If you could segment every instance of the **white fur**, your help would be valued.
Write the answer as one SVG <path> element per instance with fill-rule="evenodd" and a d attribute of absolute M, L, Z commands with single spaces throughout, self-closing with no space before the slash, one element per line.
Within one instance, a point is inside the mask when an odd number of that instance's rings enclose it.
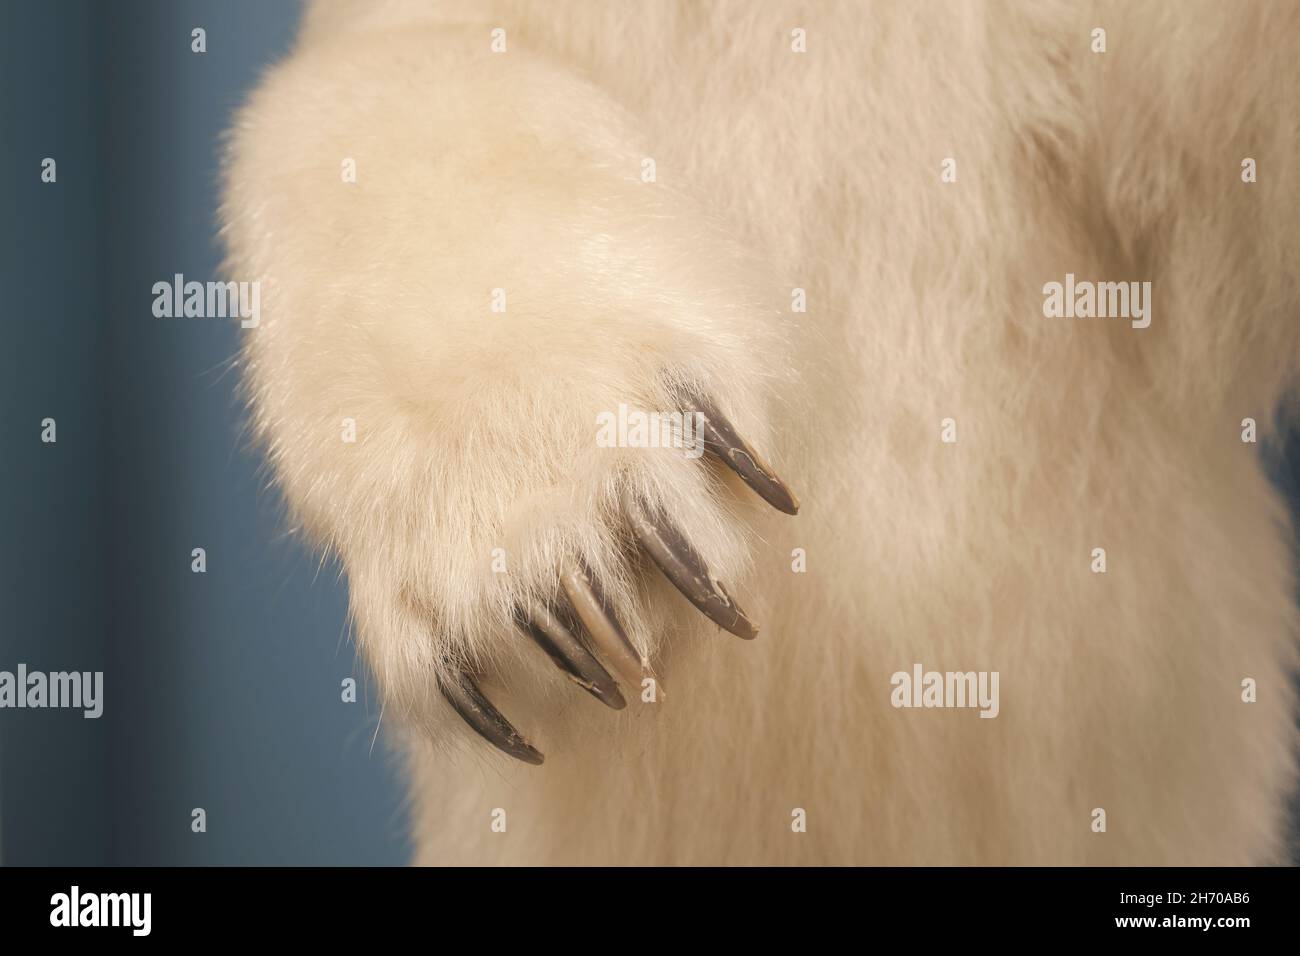
<path fill-rule="evenodd" d="M 1297 622 L 1285 511 L 1239 427 L 1248 415 L 1267 428 L 1300 359 L 1296 272 L 1300 11 L 1292 4 L 841 3 L 501 3 L 316 3 L 295 52 L 263 81 L 233 131 L 224 211 L 231 277 L 262 280 L 262 327 L 246 331 L 245 373 L 256 429 L 297 522 L 346 567 L 356 631 L 409 757 L 420 863 L 1247 863 L 1281 858 L 1295 738 L 1289 680 Z M 607 578 L 634 638 L 664 677 L 667 698 L 614 714 L 573 688 L 508 623 L 515 601 L 552 594 L 560 565 L 581 553 Z M 798 518 L 774 514 L 734 479 L 681 456 L 595 447 L 595 415 L 618 407 L 671 408 L 666 373 L 710 391 L 802 497 Z M 670 508 L 763 630 L 752 645 L 718 632 L 628 550 L 615 503 L 625 481 Z M 435 693 L 433 675 L 448 654 L 473 663 L 494 701 L 548 756 L 542 768 L 509 762 L 467 731 Z M 891 708 L 889 675 L 916 662 L 938 670 L 999 670 L 1001 715 Z M 1043 318 L 1041 286 L 1065 276 L 1153 282 L 1153 324 Z M 807 289 L 808 315 L 790 313 L 791 288 Z M 1259 161 L 1259 183 L 1239 181 L 1244 156 Z M 1108 53 L 1090 52 L 1092 27 L 1108 29 Z M 505 548 L 510 573 L 491 573 L 491 549 Z M 1092 548 L 1107 549 L 1109 572 L 1090 572 Z M 1242 678 L 1258 681 L 1258 703 L 1240 701 Z M 791 549 L 807 550 L 807 574 L 791 573 Z M 507 30 L 507 53 L 489 51 L 492 28 Z M 807 30 L 808 53 L 790 52 L 794 27 Z M 940 442 L 940 421 L 955 418 L 958 442 Z M 658 182 L 640 182 L 642 158 L 655 158 Z M 957 159 L 957 183 L 939 181 L 944 158 Z M 507 290 L 507 313 L 489 310 L 492 289 Z M 358 442 L 340 441 L 343 418 L 357 420 Z M 790 831 L 794 807 L 808 812 L 807 833 Z M 493 809 L 507 810 L 508 832 L 491 831 Z M 357 160 L 355 185 L 339 176 L 344 157 Z M 1091 832 L 1096 807 L 1107 810 L 1107 833 Z"/>

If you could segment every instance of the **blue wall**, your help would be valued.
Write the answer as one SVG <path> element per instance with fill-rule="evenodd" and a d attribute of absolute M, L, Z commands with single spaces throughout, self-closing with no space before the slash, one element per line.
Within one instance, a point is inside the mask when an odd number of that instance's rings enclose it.
<path fill-rule="evenodd" d="M 282 511 L 244 440 L 234 369 L 238 327 L 222 319 L 154 319 L 151 285 L 178 272 L 202 281 L 219 276 L 214 222 L 220 134 L 261 69 L 287 51 L 300 10 L 290 2 L 10 2 L 0 5 L 0 66 L 4 99 L 0 223 L 3 329 L 0 540 L 0 669 L 105 670 L 105 714 L 96 721 L 68 711 L 0 711 L 0 860 L 7 864 L 404 863 L 409 856 L 397 763 L 375 737 L 378 709 L 345 633 L 346 594 L 334 566 L 320 567 L 285 530 Z M 57 159 L 57 184 L 40 183 L 41 159 Z M 40 443 L 40 421 L 57 420 L 57 444 Z M 358 677 L 359 702 L 342 702 L 340 683 Z M 191 53 L 190 30 L 207 29 L 207 53 Z M 207 574 L 191 573 L 195 547 L 207 549 Z M 207 833 L 190 831 L 195 806 L 207 810 Z"/>

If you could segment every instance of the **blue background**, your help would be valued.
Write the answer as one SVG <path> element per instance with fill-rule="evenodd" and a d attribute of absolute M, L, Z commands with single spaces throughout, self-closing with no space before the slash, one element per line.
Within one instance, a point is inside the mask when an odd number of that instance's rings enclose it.
<path fill-rule="evenodd" d="M 219 277 L 215 222 L 220 135 L 261 70 L 288 50 L 300 9 L 290 2 L 9 2 L 0 5 L 1 152 L 0 283 L 4 335 L 0 414 L 0 669 L 105 670 L 105 713 L 98 721 L 60 710 L 0 711 L 0 861 L 9 864 L 404 864 L 409 856 L 398 763 L 375 734 L 379 709 L 345 631 L 346 594 L 335 566 L 323 566 L 287 533 L 282 509 L 243 433 L 243 412 L 235 392 L 238 327 L 227 320 L 153 318 L 151 285 L 178 272 L 201 281 Z M 40 183 L 41 159 L 57 159 L 57 185 Z M 357 676 L 358 703 L 341 702 L 341 681 Z M 40 443 L 40 421 L 57 420 L 57 444 Z M 191 549 L 206 548 L 207 574 L 191 573 Z M 191 53 L 191 29 L 207 30 L 207 53 Z M 190 831 L 194 807 L 207 810 L 207 833 Z"/>
<path fill-rule="evenodd" d="M 58 710 L 0 712 L 0 862 L 11 864 L 393 864 L 410 857 L 397 763 L 375 739 L 378 710 L 346 635 L 346 595 L 334 566 L 322 566 L 286 533 L 281 508 L 243 437 L 233 358 L 239 332 L 232 321 L 153 319 L 151 285 L 178 272 L 201 281 L 218 277 L 215 211 L 220 134 L 260 70 L 287 51 L 300 10 L 292 2 L 98 2 L 9 0 L 0 5 L 0 298 L 4 332 L 0 376 L 0 669 L 104 670 L 106 708 L 99 721 Z M 1300 491 L 1300 443 L 1294 436 L 1268 460 L 1294 503 Z M 342 703 L 339 683 L 354 675 L 362 691 L 357 704 Z M 40 161 L 57 159 L 58 184 L 40 183 Z M 40 421 L 56 418 L 58 444 L 40 443 Z M 190 30 L 207 30 L 207 53 L 192 54 Z M 207 574 L 190 572 L 194 547 L 207 551 Z M 190 831 L 194 807 L 207 810 L 207 833 Z"/>

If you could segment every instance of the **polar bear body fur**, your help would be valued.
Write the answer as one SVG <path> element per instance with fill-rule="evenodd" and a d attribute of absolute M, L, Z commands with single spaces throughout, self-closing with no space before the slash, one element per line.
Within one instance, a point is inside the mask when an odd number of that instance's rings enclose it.
<path fill-rule="evenodd" d="M 1249 416 L 1267 433 L 1300 358 L 1295 280 L 1300 10 L 1291 4 L 502 3 L 318 3 L 309 9 L 297 49 L 262 82 L 233 130 L 223 213 L 231 276 L 262 281 L 262 326 L 245 332 L 244 372 L 255 429 L 298 526 L 346 568 L 355 630 L 409 768 L 419 863 L 1234 864 L 1282 860 L 1293 765 L 1294 584 L 1286 510 L 1240 431 Z M 605 580 L 635 642 L 663 677 L 664 699 L 614 714 L 572 688 L 508 623 L 514 603 L 554 593 L 559 566 L 580 553 Z M 596 415 L 620 405 L 671 408 L 664 369 L 710 392 L 801 496 L 799 517 L 774 514 L 734 479 L 681 457 L 594 447 Z M 615 502 L 624 484 L 669 507 L 763 630 L 756 643 L 737 641 L 706 622 L 645 563 L 628 560 Z M 541 768 L 508 761 L 466 730 L 437 695 L 435 675 L 451 658 L 471 663 L 490 697 L 547 756 Z M 892 707 L 890 676 L 918 663 L 928 669 L 1000 673 L 1000 714 Z M 1044 317 L 1043 285 L 1065 277 L 1152 282 L 1151 323 Z M 1258 182 L 1241 181 L 1242 158 L 1257 160 Z M 340 442 L 341 420 L 356 421 L 357 442 Z M 1107 29 L 1107 52 L 1092 52 L 1093 28 Z"/>

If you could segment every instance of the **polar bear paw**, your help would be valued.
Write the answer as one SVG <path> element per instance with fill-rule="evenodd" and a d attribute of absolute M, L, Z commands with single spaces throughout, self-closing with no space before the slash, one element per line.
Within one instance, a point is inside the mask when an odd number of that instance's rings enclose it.
<path fill-rule="evenodd" d="M 622 710 L 626 705 L 618 680 L 637 687 L 652 676 L 651 662 L 637 652 L 620 622 L 620 616 L 588 565 L 580 560 L 560 571 L 561 590 L 549 604 L 537 601 L 516 610 L 514 625 L 537 644 L 566 677 L 611 709 Z M 717 626 L 741 639 L 753 640 L 759 629 L 716 576 L 666 508 L 625 489 L 621 496 L 621 514 L 635 544 L 689 602 Z M 684 414 L 700 421 L 703 448 L 774 508 L 793 517 L 800 507 L 796 496 L 709 400 L 687 400 Z M 470 728 L 499 750 L 528 764 L 540 765 L 544 758 L 482 692 L 468 666 L 443 668 L 437 679 L 439 691 Z"/>

